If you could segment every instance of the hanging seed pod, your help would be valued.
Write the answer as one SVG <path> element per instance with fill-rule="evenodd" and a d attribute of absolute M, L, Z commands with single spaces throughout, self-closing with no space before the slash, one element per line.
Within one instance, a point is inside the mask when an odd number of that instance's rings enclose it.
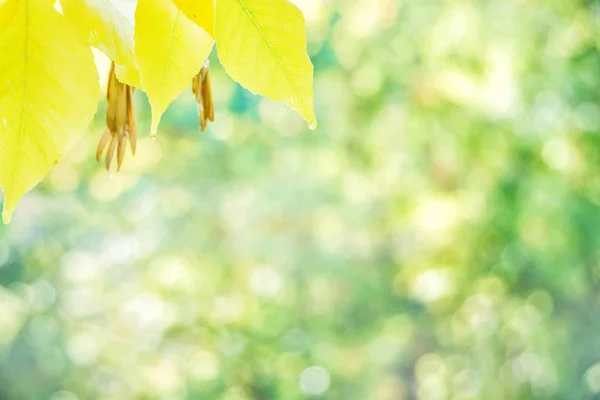
<path fill-rule="evenodd" d="M 207 59 L 200 71 L 192 80 L 192 91 L 196 99 L 201 131 L 204 132 L 206 128 L 208 121 L 214 122 L 214 107 L 210 77 L 209 60 Z"/>
<path fill-rule="evenodd" d="M 115 72 L 115 65 L 113 61 L 110 70 L 107 91 L 107 97 L 108 105 L 106 115 L 106 123 L 107 127 L 103 134 L 98 145 L 95 159 L 99 162 L 105 149 L 108 144 L 108 149 L 105 158 L 105 165 L 107 170 L 109 170 L 115 154 L 117 155 L 117 170 L 120 170 L 125 154 L 128 139 L 134 156 L 135 155 L 136 145 L 136 125 L 133 104 L 133 96 L 134 88 L 118 81 Z"/>

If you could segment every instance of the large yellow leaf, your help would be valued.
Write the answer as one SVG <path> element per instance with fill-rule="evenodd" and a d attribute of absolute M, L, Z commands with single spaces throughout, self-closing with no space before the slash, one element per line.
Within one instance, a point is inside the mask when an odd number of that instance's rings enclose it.
<path fill-rule="evenodd" d="M 232 78 L 252 92 L 285 103 L 302 115 L 312 128 L 316 126 L 316 120 L 313 103 L 313 68 L 306 51 L 306 31 L 304 19 L 300 10 L 286 0 L 217 0 L 216 5 L 215 37 L 221 63 Z"/>
<path fill-rule="evenodd" d="M 215 17 L 214 0 L 172 0 L 182 12 L 190 19 L 206 30 L 211 36 L 214 36 L 214 23 Z"/>
<path fill-rule="evenodd" d="M 0 28 L 8 23 L 15 16 L 17 9 L 17 4 L 18 6 L 17 0 L 0 0 Z"/>
<path fill-rule="evenodd" d="M 66 142 L 75 134 L 82 133 L 95 113 L 99 94 L 98 77 L 90 47 L 80 38 L 63 16 L 54 9 L 51 2 L 36 0 L 19 0 L 16 15 L 5 25 L 0 27 L 0 124 L 0 184 L 5 192 L 3 218 L 4 222 L 8 222 L 19 199 L 42 179 L 64 153 Z"/>
<path fill-rule="evenodd" d="M 139 0 L 136 10 L 135 36 L 135 51 L 142 85 L 148 96 L 152 109 L 152 135 L 155 135 L 160 118 L 170 103 L 188 86 L 192 79 L 199 71 L 210 52 L 213 44 L 213 40 L 206 31 L 190 20 L 179 10 L 171 0 Z"/>
<path fill-rule="evenodd" d="M 61 0 L 62 9 L 64 14 L 82 33 L 90 45 L 95 47 L 103 52 L 116 63 L 124 65 L 131 68 L 135 68 L 133 32 L 133 24 L 108 0 Z"/>

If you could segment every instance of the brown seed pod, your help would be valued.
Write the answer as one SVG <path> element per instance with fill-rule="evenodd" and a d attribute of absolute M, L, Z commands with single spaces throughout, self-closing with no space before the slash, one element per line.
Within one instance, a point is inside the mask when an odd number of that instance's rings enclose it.
<path fill-rule="evenodd" d="M 132 155 L 135 155 L 136 149 L 136 123 L 133 105 L 133 94 L 136 88 L 129 86 L 127 94 L 127 127 L 131 149 L 132 151 Z"/>
<path fill-rule="evenodd" d="M 205 111 L 207 114 L 207 119 L 214 123 L 214 105 L 212 95 L 212 90 L 210 78 L 210 71 L 207 67 L 204 71 L 205 74 L 203 78 L 202 95 L 204 103 Z"/>
<path fill-rule="evenodd" d="M 109 142 L 112 137 L 111 133 L 109 128 L 107 127 L 104 132 L 98 145 L 96 153 L 96 161 L 99 162 L 101 158 L 104 149 Z"/>
<path fill-rule="evenodd" d="M 133 96 L 134 88 L 118 81 L 115 72 L 115 65 L 113 61 L 111 65 L 107 89 L 107 99 L 108 103 L 106 115 L 106 129 L 101 138 L 96 151 L 96 160 L 100 161 L 105 148 L 110 143 L 105 157 L 105 165 L 107 170 L 109 170 L 113 159 L 117 152 L 117 170 L 120 170 L 124 158 L 128 139 L 132 150 L 132 154 L 135 154 L 136 144 L 136 126 L 133 102 Z"/>
<path fill-rule="evenodd" d="M 196 99 L 201 131 L 204 132 L 206 128 L 208 121 L 214 122 L 214 106 L 210 79 L 209 60 L 207 59 L 198 74 L 192 79 L 192 91 Z"/>

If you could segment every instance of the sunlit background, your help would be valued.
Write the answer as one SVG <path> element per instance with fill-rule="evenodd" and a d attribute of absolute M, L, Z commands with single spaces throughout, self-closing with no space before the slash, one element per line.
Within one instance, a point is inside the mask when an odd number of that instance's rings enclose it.
<path fill-rule="evenodd" d="M 201 135 L 192 92 L 182 93 L 165 115 L 156 141 L 149 140 L 149 107 L 143 93 L 135 94 L 140 139 L 136 157 L 127 156 L 122 171 L 112 177 L 92 158 L 102 131 L 106 104 L 102 101 L 92 127 L 38 187 L 22 200 L 10 225 L 0 227 L 0 398 L 4 400 L 151 399 L 310 399 L 397 400 L 595 399 L 600 397 L 600 44 L 600 3 L 596 0 L 297 0 L 307 18 L 310 54 L 315 66 L 316 111 L 321 125 L 315 132 L 285 106 L 253 96 L 230 80 L 219 65 L 216 52 L 211 56 L 217 121 Z M 105 79 L 108 62 L 98 55 L 99 70 Z M 131 13 L 133 1 L 116 3 Z"/>

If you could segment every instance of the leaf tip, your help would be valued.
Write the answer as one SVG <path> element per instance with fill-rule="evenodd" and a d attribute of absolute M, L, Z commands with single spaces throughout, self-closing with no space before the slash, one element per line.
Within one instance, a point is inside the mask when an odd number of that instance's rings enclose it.
<path fill-rule="evenodd" d="M 312 95 L 307 98 L 293 98 L 287 103 L 291 108 L 299 113 L 304 119 L 307 123 L 310 130 L 314 130 L 318 127 L 318 123 L 313 102 Z"/>
<path fill-rule="evenodd" d="M 160 120 L 160 116 L 154 116 L 153 114 L 152 120 L 150 136 L 153 139 L 155 139 L 157 133 Z"/>
<path fill-rule="evenodd" d="M 6 224 L 10 223 L 12 216 L 12 211 L 9 210 L 5 208 L 2 213 L 2 219 L 4 224 Z"/>

